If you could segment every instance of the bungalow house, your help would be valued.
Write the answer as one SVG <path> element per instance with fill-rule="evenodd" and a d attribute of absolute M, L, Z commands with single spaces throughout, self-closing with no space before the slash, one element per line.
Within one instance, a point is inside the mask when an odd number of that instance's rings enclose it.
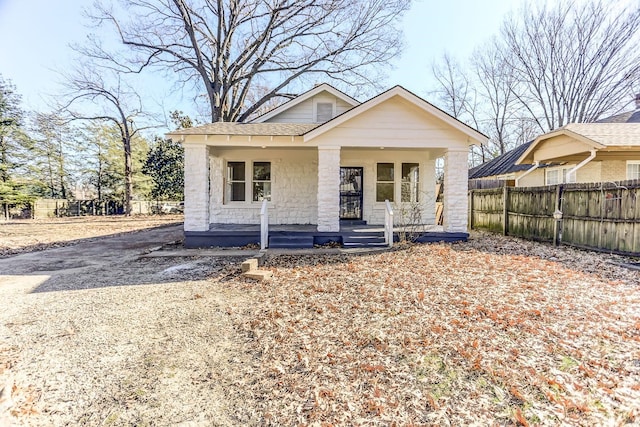
<path fill-rule="evenodd" d="M 635 100 L 637 109 L 602 119 L 594 123 L 572 123 L 543 135 L 504 154 L 469 170 L 469 179 L 478 180 L 514 180 L 516 186 L 524 187 L 549 185 L 568 182 L 591 182 L 622 181 L 632 179 L 640 179 L 640 93 Z"/>
<path fill-rule="evenodd" d="M 571 123 L 536 138 L 516 160 L 516 165 L 531 165 L 529 169 L 518 178 L 519 184 L 542 164 L 549 164 L 544 170 L 544 180 L 536 185 L 550 185 L 568 182 L 586 183 L 591 182 L 608 182 L 640 179 L 640 123 Z"/>
<path fill-rule="evenodd" d="M 384 225 L 390 206 L 396 207 L 396 221 L 401 207 L 409 205 L 418 209 L 422 224 L 435 224 L 435 160 L 444 156 L 444 229 L 439 238 L 467 238 L 467 164 L 469 145 L 487 142 L 487 137 L 440 110 L 404 88 L 397 86 L 361 103 L 329 85 L 322 84 L 247 123 L 215 123 L 172 132 L 167 135 L 182 142 L 185 150 L 185 245 L 191 247 L 240 245 L 261 242 L 274 248 L 288 239 L 290 246 L 308 246 L 329 241 L 344 241 L 355 225 Z M 268 216 L 268 236 L 260 236 L 266 227 L 259 224 Z"/>

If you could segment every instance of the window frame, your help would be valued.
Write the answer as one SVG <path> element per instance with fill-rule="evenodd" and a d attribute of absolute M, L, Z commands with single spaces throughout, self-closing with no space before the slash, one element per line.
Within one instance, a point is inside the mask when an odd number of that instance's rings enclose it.
<path fill-rule="evenodd" d="M 336 103 L 335 101 L 327 100 L 316 100 L 313 104 L 313 119 L 314 123 L 325 123 L 328 121 L 333 119 L 336 115 Z M 331 106 L 331 117 L 325 121 L 319 121 L 318 118 L 318 105 L 320 104 L 330 104 Z"/>
<path fill-rule="evenodd" d="M 396 167 L 395 162 L 376 162 L 375 171 L 375 177 L 376 181 L 375 190 L 375 197 L 376 203 L 383 203 L 387 200 L 389 200 L 392 204 L 395 200 L 396 186 Z M 392 195 L 391 199 L 379 200 L 378 193 L 378 184 L 387 184 L 385 185 L 392 184 Z M 379 180 L 379 171 L 378 169 L 379 165 L 392 165 L 392 180 Z"/>
<path fill-rule="evenodd" d="M 402 162 L 400 169 L 401 173 L 400 186 L 400 203 L 420 203 L 420 162 Z M 411 176 L 415 174 L 415 181 L 405 180 L 404 171 L 405 165 L 415 165 L 416 169 L 415 171 L 410 171 L 409 175 Z M 409 194 L 411 195 L 410 200 L 404 200 L 405 192 L 402 190 L 406 183 L 410 186 Z M 415 188 L 411 188 L 412 185 Z"/>
<path fill-rule="evenodd" d="M 631 180 L 640 179 L 640 160 L 627 160 L 626 163 L 626 178 L 627 180 Z M 633 166 L 637 166 L 638 171 L 637 172 L 638 175 L 636 177 L 632 177 L 630 173 L 630 166 Z"/>
<path fill-rule="evenodd" d="M 550 167 L 545 168 L 545 186 L 556 185 L 568 183 L 575 183 L 577 179 L 577 170 L 574 176 L 574 180 L 569 182 L 568 178 L 568 172 L 576 166 L 574 165 L 562 165 L 558 166 Z M 549 179 L 548 176 L 550 172 L 559 172 L 560 176 L 559 177 L 558 182 L 553 183 L 549 183 Z"/>
<path fill-rule="evenodd" d="M 246 203 L 247 199 L 246 195 L 247 191 L 246 181 L 247 173 L 246 161 L 238 161 L 232 160 L 226 162 L 225 169 L 224 204 L 229 204 Z M 232 179 L 229 172 L 229 168 L 231 164 L 243 164 L 244 170 L 244 180 L 236 180 Z M 244 184 L 244 191 L 243 200 L 232 200 L 233 193 L 232 189 L 234 183 L 240 183 Z"/>
<path fill-rule="evenodd" d="M 265 199 L 256 199 L 256 183 L 268 184 L 269 191 L 268 192 L 268 197 L 266 198 L 270 203 L 272 200 L 272 161 L 267 161 L 255 160 L 250 163 L 252 164 L 251 171 L 251 202 L 261 203 Z M 255 170 L 256 163 L 265 163 L 269 165 L 269 170 L 268 175 L 269 179 L 256 179 Z"/>

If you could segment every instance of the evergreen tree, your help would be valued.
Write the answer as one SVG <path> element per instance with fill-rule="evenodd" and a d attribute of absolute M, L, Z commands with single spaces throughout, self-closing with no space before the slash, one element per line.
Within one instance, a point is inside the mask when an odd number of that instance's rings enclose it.
<path fill-rule="evenodd" d="M 143 172 L 151 177 L 153 184 L 151 191 L 151 198 L 158 200 L 182 200 L 184 187 L 184 149 L 180 144 L 169 139 L 164 139 L 157 136 L 154 145 L 149 151 L 143 168 Z"/>

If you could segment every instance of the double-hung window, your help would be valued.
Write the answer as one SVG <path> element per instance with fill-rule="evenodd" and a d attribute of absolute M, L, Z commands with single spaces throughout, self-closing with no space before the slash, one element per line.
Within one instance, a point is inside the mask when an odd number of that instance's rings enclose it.
<path fill-rule="evenodd" d="M 227 181 L 226 202 L 246 201 L 246 183 L 245 162 L 227 162 Z"/>
<path fill-rule="evenodd" d="M 640 160 L 631 160 L 627 161 L 627 171 L 626 175 L 627 180 L 640 179 Z"/>
<path fill-rule="evenodd" d="M 254 201 L 271 200 L 271 162 L 253 162 L 253 195 L 252 200 Z"/>
<path fill-rule="evenodd" d="M 250 176 L 245 162 L 228 161 L 227 164 L 226 187 L 225 192 L 225 203 L 232 202 L 244 202 L 248 200 L 254 201 L 271 200 L 271 162 L 253 162 Z M 251 189 L 249 195 L 247 189 Z"/>
<path fill-rule="evenodd" d="M 419 201 L 419 163 L 402 163 L 402 171 L 401 194 L 401 202 L 409 202 L 414 203 Z"/>
<path fill-rule="evenodd" d="M 384 202 L 385 200 L 394 201 L 394 163 L 378 163 L 377 166 L 376 193 L 376 202 Z"/>

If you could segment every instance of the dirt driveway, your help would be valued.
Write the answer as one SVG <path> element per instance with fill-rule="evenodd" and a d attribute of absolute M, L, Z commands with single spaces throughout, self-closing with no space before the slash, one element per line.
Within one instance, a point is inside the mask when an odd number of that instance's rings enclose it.
<path fill-rule="evenodd" d="M 239 386 L 228 387 L 238 381 L 237 373 L 253 362 L 243 350 L 245 344 L 234 332 L 226 311 L 245 304 L 245 297 L 223 285 L 225 276 L 236 273 L 237 263 L 234 259 L 140 258 L 152 248 L 182 238 L 182 225 L 179 224 L 0 259 L 0 379 L 0 424 L 33 425 L 158 425 L 195 424 L 238 425 L 251 421 L 252 415 L 235 404 Z"/>

